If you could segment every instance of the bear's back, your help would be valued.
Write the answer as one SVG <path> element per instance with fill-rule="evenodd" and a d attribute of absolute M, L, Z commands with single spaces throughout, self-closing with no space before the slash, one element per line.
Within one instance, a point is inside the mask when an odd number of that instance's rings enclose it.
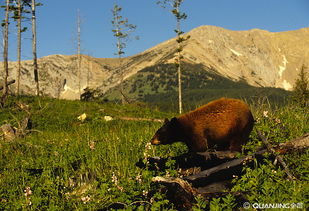
<path fill-rule="evenodd" d="M 245 139 L 252 130 L 254 120 L 247 104 L 240 100 L 226 98 L 222 98 L 211 102 L 188 113 L 182 115 L 178 117 L 178 119 L 186 130 L 187 136 L 191 138 L 191 141 L 196 142 L 197 138 L 195 137 L 199 137 L 198 143 L 191 143 L 194 144 L 200 145 L 206 141 L 209 148 L 215 145 L 226 144 L 236 138 L 241 139 Z M 244 141 L 245 140 L 240 140 L 239 145 Z M 205 148 L 204 146 L 199 148 Z"/>

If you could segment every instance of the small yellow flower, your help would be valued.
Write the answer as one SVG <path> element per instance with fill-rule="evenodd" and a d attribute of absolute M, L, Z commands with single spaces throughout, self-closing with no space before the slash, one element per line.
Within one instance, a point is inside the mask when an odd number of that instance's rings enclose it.
<path fill-rule="evenodd" d="M 86 113 L 84 113 L 82 114 L 76 118 L 82 122 L 84 122 L 85 121 L 87 117 Z"/>
<path fill-rule="evenodd" d="M 109 116 L 104 116 L 104 120 L 106 121 L 110 121 L 113 120 L 113 117 Z"/>
<path fill-rule="evenodd" d="M 93 150 L 95 149 L 95 142 L 94 141 L 90 141 L 88 144 L 90 149 Z"/>

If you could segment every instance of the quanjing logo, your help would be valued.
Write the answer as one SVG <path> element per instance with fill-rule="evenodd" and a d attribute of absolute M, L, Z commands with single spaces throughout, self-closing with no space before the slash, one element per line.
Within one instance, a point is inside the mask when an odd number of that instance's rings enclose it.
<path fill-rule="evenodd" d="M 252 204 L 248 202 L 244 202 L 243 207 L 245 209 L 249 209 L 251 207 L 255 209 L 300 209 L 304 208 L 303 203 L 252 203 Z"/>
<path fill-rule="evenodd" d="M 250 203 L 248 202 L 244 202 L 243 207 L 243 208 L 248 209 L 250 208 Z"/>

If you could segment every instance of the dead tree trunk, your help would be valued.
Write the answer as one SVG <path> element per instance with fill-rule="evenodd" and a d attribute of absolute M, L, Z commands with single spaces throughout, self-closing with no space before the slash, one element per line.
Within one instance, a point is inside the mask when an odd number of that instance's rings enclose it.
<path fill-rule="evenodd" d="M 17 80 L 16 95 L 19 96 L 20 90 L 20 82 L 21 66 L 21 17 L 21 0 L 18 0 L 18 18 L 17 22 L 18 32 L 18 44 L 17 49 L 18 65 L 17 76 Z"/>
<path fill-rule="evenodd" d="M 183 107 L 182 104 L 182 88 L 181 65 L 181 57 L 182 57 L 181 53 L 182 45 L 181 47 L 181 42 L 178 41 L 177 59 L 177 63 L 178 71 L 177 69 L 178 75 L 178 99 L 179 109 L 179 113 L 182 114 Z M 181 20 L 177 19 L 177 31 L 180 32 L 180 21 Z M 179 5 L 177 8 L 177 12 L 179 13 Z M 180 39 L 180 35 L 178 35 L 178 40 Z"/>
<path fill-rule="evenodd" d="M 5 102 L 8 94 L 8 56 L 8 35 L 9 17 L 9 0 L 6 0 L 5 13 L 4 33 L 4 40 L 3 55 L 4 63 L 3 61 L 4 69 L 4 76 L 3 89 L 3 93 L 1 99 L 1 105 L 4 105 Z"/>
<path fill-rule="evenodd" d="M 39 96 L 39 80 L 38 71 L 37 54 L 37 48 L 36 25 L 36 12 L 35 14 L 36 9 L 36 5 L 35 0 L 32 0 L 32 42 L 33 58 L 33 62 L 34 78 L 36 85 L 36 95 Z"/>
<path fill-rule="evenodd" d="M 80 14 L 79 9 L 77 12 L 77 39 L 78 37 L 77 44 L 77 48 L 78 62 L 77 60 L 78 64 L 78 82 L 79 96 L 81 96 L 81 42 L 80 35 L 81 31 L 80 26 L 81 25 Z"/>

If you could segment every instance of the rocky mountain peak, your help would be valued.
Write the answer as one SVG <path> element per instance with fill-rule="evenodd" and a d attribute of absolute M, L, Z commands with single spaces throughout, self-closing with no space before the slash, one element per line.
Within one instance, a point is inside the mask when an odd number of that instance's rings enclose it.
<path fill-rule="evenodd" d="M 265 30 L 253 29 L 246 31 L 234 31 L 215 26 L 200 26 L 187 33 L 191 38 L 185 42 L 183 48 L 184 62 L 195 64 L 205 68 L 205 71 L 213 70 L 216 74 L 235 81 L 244 81 L 253 86 L 274 87 L 282 88 L 286 90 L 291 90 L 302 65 L 309 67 L 309 28 L 305 28 L 293 31 L 279 32 L 270 32 Z M 95 58 L 83 55 L 82 60 L 81 88 L 89 87 L 92 88 L 98 88 L 105 92 L 119 84 L 124 79 L 130 78 L 140 71 L 147 67 L 174 62 L 177 46 L 174 38 L 157 45 L 139 54 L 122 59 L 121 63 L 123 66 L 119 69 L 119 60 L 111 58 Z M 51 55 L 38 59 L 39 71 L 42 90 L 45 94 L 55 97 L 70 99 L 79 99 L 77 61 L 77 56 Z M 34 85 L 31 61 L 23 61 L 22 66 L 21 87 L 24 93 L 34 94 Z M 17 66 L 17 62 L 9 62 L 10 79 L 16 79 Z M 0 71 L 3 71 L 3 65 L 0 64 Z"/>

